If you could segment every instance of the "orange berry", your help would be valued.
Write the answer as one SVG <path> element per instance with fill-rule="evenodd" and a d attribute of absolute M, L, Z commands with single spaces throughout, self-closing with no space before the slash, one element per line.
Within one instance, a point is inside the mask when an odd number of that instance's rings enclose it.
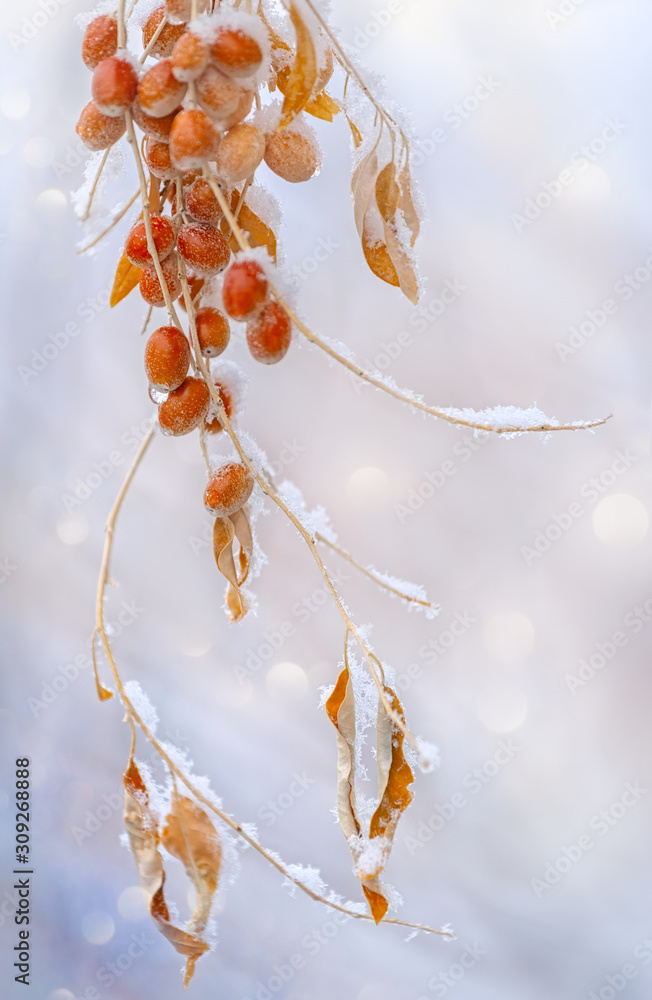
<path fill-rule="evenodd" d="M 235 112 L 238 107 L 241 97 L 241 87 L 213 65 L 208 65 L 197 80 L 196 87 L 199 102 L 207 113 L 217 120 L 223 120 Z"/>
<path fill-rule="evenodd" d="M 146 344 L 144 360 L 146 374 L 151 384 L 157 389 L 173 390 L 179 387 L 187 376 L 191 358 L 190 346 L 186 338 L 175 326 L 164 326 L 155 330 L 150 336 Z"/>
<path fill-rule="evenodd" d="M 92 70 L 103 60 L 114 55 L 117 50 L 117 18 L 106 15 L 100 15 L 92 20 L 88 25 L 84 33 L 81 51 L 83 61 L 88 68 Z"/>
<path fill-rule="evenodd" d="M 240 29 L 222 27 L 218 31 L 214 42 L 211 47 L 211 56 L 219 68 L 224 72 L 234 76 L 248 76 L 256 72 L 262 62 L 262 51 L 256 40 Z"/>
<path fill-rule="evenodd" d="M 152 258 L 148 248 L 146 228 L 144 220 L 140 220 L 131 229 L 125 241 L 124 248 L 125 254 L 130 261 L 137 266 L 146 266 L 152 264 Z M 175 231 L 169 219 L 161 216 L 151 216 L 151 225 L 154 242 L 159 258 L 162 261 L 169 256 L 175 245 Z"/>
<path fill-rule="evenodd" d="M 127 59 L 116 56 L 111 56 L 101 61 L 94 69 L 91 84 L 91 92 L 93 100 L 100 111 L 111 117 L 118 117 L 123 115 L 131 106 L 136 96 L 138 81 L 137 73 L 131 64 Z"/>
<path fill-rule="evenodd" d="M 216 157 L 216 168 L 218 173 L 227 183 L 232 184 L 245 180 L 252 175 L 262 160 L 265 153 L 266 143 L 264 134 L 257 126 L 247 123 L 240 123 L 230 129 L 223 138 Z"/>
<path fill-rule="evenodd" d="M 94 151 L 107 149 L 124 135 L 126 128 L 126 122 L 124 117 L 110 117 L 100 112 L 93 101 L 89 101 L 82 110 L 76 126 L 76 131 L 87 148 Z"/>
<path fill-rule="evenodd" d="M 230 390 L 216 379 L 213 382 L 226 413 L 227 418 L 231 420 L 233 409 L 233 402 Z M 216 416 L 206 420 L 205 428 L 208 433 L 220 433 L 223 429 L 222 425 L 218 417 Z"/>
<path fill-rule="evenodd" d="M 204 494 L 204 504 L 209 512 L 217 516 L 226 517 L 236 512 L 247 502 L 253 490 L 254 480 L 250 472 L 240 463 L 230 462 L 225 464 L 213 472 L 206 487 Z"/>
<path fill-rule="evenodd" d="M 198 299 L 205 282 L 205 278 L 199 278 L 192 276 L 187 277 L 192 304 L 195 305 Z M 187 311 L 185 301 L 185 297 L 181 296 L 178 302 L 179 306 L 185 311 Z"/>
<path fill-rule="evenodd" d="M 179 25 L 167 23 L 150 51 L 152 56 L 166 57 L 170 56 L 176 42 L 186 29 L 184 24 Z M 143 28 L 143 46 L 146 47 L 156 32 L 165 15 L 165 6 L 160 6 L 153 11 L 147 20 Z"/>
<path fill-rule="evenodd" d="M 147 137 L 144 149 L 144 157 L 150 171 L 153 175 L 162 179 L 172 179 L 176 177 L 177 171 L 171 161 L 169 144 L 165 142 L 160 142 L 150 137 Z"/>
<path fill-rule="evenodd" d="M 242 88 L 237 107 L 230 115 L 220 120 L 220 127 L 225 130 L 229 130 L 235 125 L 241 122 L 249 113 L 252 107 L 254 98 L 254 91 Z"/>
<path fill-rule="evenodd" d="M 171 126 L 177 113 L 177 109 L 173 110 L 170 114 L 160 117 L 153 117 L 145 113 L 136 99 L 133 105 L 131 111 L 134 121 L 143 132 L 148 136 L 160 142 L 168 143 Z"/>
<path fill-rule="evenodd" d="M 295 183 L 309 180 L 321 166 L 321 156 L 317 142 L 300 131 L 287 128 L 272 135 L 268 141 L 264 157 L 266 163 L 270 169 L 284 180 Z"/>
<path fill-rule="evenodd" d="M 165 9 L 167 18 L 173 23 L 183 23 L 190 20 L 192 13 L 192 0 L 165 0 Z M 204 5 L 200 2 L 199 7 L 200 12 Z"/>
<path fill-rule="evenodd" d="M 224 307 L 228 315 L 237 320 L 247 319 L 255 313 L 263 304 L 267 296 L 268 282 L 263 268 L 252 259 L 236 260 L 227 270 L 224 277 L 222 293 Z"/>
<path fill-rule="evenodd" d="M 193 181 L 186 193 L 186 209 L 197 221 L 213 225 L 217 224 L 222 217 L 222 212 L 218 202 L 209 184 L 205 179 L 200 177 Z"/>
<path fill-rule="evenodd" d="M 165 401 L 159 405 L 158 414 L 160 426 L 163 434 L 177 436 L 186 434 L 197 428 L 208 411 L 210 396 L 208 388 L 202 379 L 188 376 L 176 389 L 172 390 Z"/>
<path fill-rule="evenodd" d="M 150 265 L 143 268 L 139 284 L 141 294 L 145 301 L 154 306 L 160 307 L 165 305 L 165 298 L 154 266 Z M 161 264 L 164 279 L 173 302 L 181 295 L 182 286 L 178 276 L 178 262 L 176 252 L 168 256 Z"/>
<path fill-rule="evenodd" d="M 178 81 L 189 82 L 200 76 L 208 64 L 209 50 L 205 42 L 192 32 L 186 32 L 177 42 L 171 55 L 172 71 Z"/>
<path fill-rule="evenodd" d="M 219 134 L 206 112 L 196 109 L 180 111 L 175 118 L 170 131 L 170 154 L 172 162 L 177 169 L 184 170 L 201 167 L 208 160 L 215 156 L 220 140 Z"/>
<path fill-rule="evenodd" d="M 291 342 L 291 322 L 285 310 L 275 301 L 270 301 L 264 305 L 260 312 L 251 320 L 247 323 L 246 334 L 247 345 L 253 358 L 264 364 L 274 364 L 281 360 L 286 354 Z"/>
<path fill-rule="evenodd" d="M 210 358 L 219 356 L 227 347 L 230 337 L 230 329 L 227 319 L 218 309 L 209 306 L 199 309 L 196 313 L 196 324 L 198 340 L 202 355 Z"/>
<path fill-rule="evenodd" d="M 139 104 L 145 113 L 156 118 L 166 116 L 178 108 L 187 90 L 187 84 L 179 81 L 173 74 L 171 59 L 162 59 L 148 70 L 139 82 L 137 94 Z"/>
<path fill-rule="evenodd" d="M 230 259 L 231 253 L 227 240 L 221 232 L 214 227 L 198 223 L 188 223 L 181 227 L 178 234 L 177 241 L 179 252 L 187 265 L 198 275 L 207 276 L 219 273 L 226 267 Z"/>

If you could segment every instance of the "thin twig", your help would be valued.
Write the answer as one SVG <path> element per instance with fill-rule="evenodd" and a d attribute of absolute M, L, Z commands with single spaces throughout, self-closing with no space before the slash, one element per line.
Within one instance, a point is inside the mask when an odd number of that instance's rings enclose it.
<path fill-rule="evenodd" d="M 134 193 L 134 194 L 120 211 L 114 217 L 110 224 L 96 237 L 92 241 L 81 248 L 77 251 L 77 255 L 84 254 L 104 238 L 121 220 L 140 195 L 140 189 Z"/>
<path fill-rule="evenodd" d="M 320 533 L 316 531 L 315 536 L 315 540 L 333 550 L 376 584 L 409 603 L 413 603 L 436 612 L 440 610 L 440 606 L 410 595 L 393 586 L 383 579 L 377 572 L 362 565 L 356 558 Z"/>
<path fill-rule="evenodd" d="M 110 147 L 105 150 L 89 192 L 89 195 L 86 207 L 80 219 L 81 222 L 87 222 L 89 217 L 92 205 L 97 189 L 98 184 L 112 148 Z"/>

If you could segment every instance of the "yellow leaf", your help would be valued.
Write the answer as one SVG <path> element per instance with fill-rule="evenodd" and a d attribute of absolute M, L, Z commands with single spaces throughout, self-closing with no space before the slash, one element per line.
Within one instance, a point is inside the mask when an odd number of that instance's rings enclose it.
<path fill-rule="evenodd" d="M 227 612 L 231 620 L 235 622 L 240 621 L 246 614 L 246 606 L 240 590 L 248 574 L 250 556 L 253 544 L 248 519 L 243 511 L 243 518 L 216 517 L 213 530 L 213 551 L 218 568 L 227 581 L 226 602 Z M 240 575 L 236 569 L 233 542 L 236 536 L 240 544 Z"/>
<path fill-rule="evenodd" d="M 376 924 L 380 922 L 386 914 L 388 907 L 388 902 L 386 898 L 378 892 L 371 889 L 365 885 L 362 885 L 363 891 L 368 901 L 372 916 Z"/>
<path fill-rule="evenodd" d="M 363 141 L 362 135 L 359 129 L 347 114 L 346 118 L 350 128 L 355 149 L 359 148 Z"/>
<path fill-rule="evenodd" d="M 393 161 L 390 161 L 380 172 L 376 180 L 375 189 L 376 204 L 384 221 L 389 222 L 394 218 L 399 204 L 400 191 L 396 179 L 396 173 Z"/>
<path fill-rule="evenodd" d="M 276 261 L 277 247 L 277 239 L 272 229 L 258 217 L 248 205 L 244 202 L 241 207 L 238 216 L 238 223 L 242 229 L 246 231 L 249 237 L 249 242 L 253 247 L 265 246 L 272 260 Z M 234 190 L 232 195 L 231 210 L 236 211 L 240 196 L 238 191 Z M 224 217 L 219 225 L 225 236 L 229 231 L 229 223 Z M 231 247 L 236 253 L 240 249 L 235 238 L 231 233 L 230 242 Z"/>
<path fill-rule="evenodd" d="M 303 110 L 314 117 L 331 122 L 333 121 L 334 116 L 340 112 L 341 108 L 340 104 L 325 91 L 322 91 L 307 102 Z"/>
<path fill-rule="evenodd" d="M 290 2 L 290 16 L 295 29 L 296 39 L 296 50 L 294 62 L 289 71 L 282 71 L 278 76 L 278 84 L 285 96 L 282 111 L 281 128 L 289 124 L 304 107 L 310 99 L 317 80 L 318 70 L 315 48 L 311 33 L 302 18 L 296 3 Z"/>
<path fill-rule="evenodd" d="M 363 233 L 362 245 L 365 258 L 369 267 L 375 275 L 388 284 L 399 287 L 399 279 L 387 247 L 383 241 L 372 241 L 365 226 Z"/>
<path fill-rule="evenodd" d="M 110 297 L 110 307 L 114 307 L 128 295 L 139 282 L 142 271 L 142 268 L 133 265 L 123 253 L 118 264 Z"/>

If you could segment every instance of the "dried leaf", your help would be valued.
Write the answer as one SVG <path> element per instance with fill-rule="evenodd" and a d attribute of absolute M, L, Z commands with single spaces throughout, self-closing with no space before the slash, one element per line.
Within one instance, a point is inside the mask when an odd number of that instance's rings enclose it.
<path fill-rule="evenodd" d="M 385 223 L 384 230 L 387 249 L 397 276 L 397 282 L 403 293 L 413 305 L 417 303 L 419 295 L 417 278 L 411 260 L 392 223 Z"/>
<path fill-rule="evenodd" d="M 388 900 L 379 892 L 374 890 L 363 884 L 362 888 L 369 905 L 372 916 L 376 924 L 380 922 L 386 914 L 388 907 Z"/>
<path fill-rule="evenodd" d="M 354 746 L 356 726 L 353 689 L 348 667 L 344 667 L 339 676 L 334 689 L 325 705 L 326 712 L 337 731 L 338 764 L 337 795 L 338 818 L 346 839 L 350 844 L 350 838 L 359 836 L 361 831 L 355 808 L 355 753 Z"/>
<path fill-rule="evenodd" d="M 240 592 L 240 587 L 246 576 L 246 572 L 242 578 L 237 573 L 233 548 L 233 542 L 235 535 L 235 528 L 232 519 L 216 517 L 213 532 L 213 551 L 218 568 L 227 581 L 227 588 L 225 600 L 229 617 L 234 622 L 240 621 L 246 614 L 246 608 L 244 600 Z M 244 567 L 242 557 L 243 547 L 241 543 L 241 571 L 248 570 L 248 556 Z"/>
<path fill-rule="evenodd" d="M 172 804 L 172 811 L 166 819 L 162 835 L 162 843 L 166 850 L 183 863 L 186 873 L 195 887 L 197 898 L 191 924 L 192 932 L 196 935 L 202 934 L 208 920 L 213 899 L 218 883 L 222 854 L 221 844 L 216 830 L 206 812 L 190 798 L 180 796 L 175 792 Z"/>
<path fill-rule="evenodd" d="M 413 246 L 420 232 L 420 223 L 417 211 L 412 198 L 411 187 L 411 177 L 408 163 L 406 163 L 401 172 L 398 179 L 398 183 L 400 188 L 400 206 L 405 222 L 411 233 L 410 245 Z"/>
<path fill-rule="evenodd" d="M 110 307 L 114 307 L 121 301 L 138 285 L 143 268 L 138 267 L 130 262 L 124 253 L 123 253 L 118 264 L 110 297 Z"/>
<path fill-rule="evenodd" d="M 317 79 L 318 69 L 315 48 L 311 33 L 300 14 L 298 6 L 295 2 L 290 2 L 290 16 L 296 32 L 296 52 L 293 64 L 289 69 L 279 72 L 277 81 L 279 88 L 284 94 L 284 100 L 280 127 L 282 128 L 289 124 L 304 107 L 310 99 Z"/>
<path fill-rule="evenodd" d="M 142 887 L 149 896 L 149 911 L 158 929 L 170 942 L 179 953 L 185 955 L 187 960 L 184 977 L 184 986 L 188 985 L 193 974 L 196 961 L 208 948 L 207 943 L 197 936 L 185 931 L 171 923 L 169 911 L 164 895 L 165 873 L 159 847 L 160 839 L 158 818 L 151 809 L 146 786 L 135 762 L 132 757 L 123 778 L 125 796 L 124 817 L 126 829 Z"/>
<path fill-rule="evenodd" d="M 346 118 L 350 128 L 352 135 L 353 140 L 354 148 L 359 148 L 363 141 L 362 135 L 359 129 L 346 113 Z"/>
<path fill-rule="evenodd" d="M 327 121 L 332 122 L 335 116 L 340 112 L 341 108 L 340 104 L 325 91 L 322 91 L 307 102 L 303 110 L 314 117 Z"/>
<path fill-rule="evenodd" d="M 238 216 L 238 224 L 248 235 L 250 244 L 254 247 L 265 246 L 272 260 L 276 261 L 277 247 L 277 239 L 272 229 L 257 216 L 245 201 L 241 206 Z M 231 207 L 232 213 L 236 211 L 240 196 L 238 191 L 234 189 L 231 200 Z M 220 224 L 222 232 L 227 235 L 230 229 L 228 222 L 224 217 Z M 235 238 L 231 233 L 230 240 L 231 247 L 236 253 L 240 249 Z"/>
<path fill-rule="evenodd" d="M 386 864 L 400 817 L 412 801 L 413 793 L 409 786 L 414 782 L 414 775 L 403 753 L 404 734 L 387 714 L 381 701 L 379 701 L 377 731 L 377 754 L 379 778 L 379 804 L 371 819 L 369 833 L 370 842 L 377 838 L 382 838 L 381 849 L 377 854 L 377 864 L 374 870 L 363 873 L 370 879 L 378 876 Z M 404 713 L 398 697 L 392 689 L 386 686 L 385 694 L 393 710 L 400 719 L 404 722 Z"/>
<path fill-rule="evenodd" d="M 239 559 L 240 571 L 238 577 L 238 586 L 242 586 L 246 580 L 248 576 L 251 558 L 253 550 L 253 539 L 249 519 L 245 510 L 242 508 L 230 516 L 240 548 L 239 553 Z"/>
<path fill-rule="evenodd" d="M 354 204 L 354 216 L 358 233 L 362 239 L 363 235 L 365 217 L 373 195 L 378 174 L 378 162 L 375 147 L 367 156 L 363 158 L 354 171 L 351 184 Z"/>
<path fill-rule="evenodd" d="M 396 172 L 394 162 L 390 161 L 380 172 L 376 180 L 375 189 L 376 204 L 384 221 L 389 222 L 394 219 L 399 205 L 400 190 L 396 180 Z"/>
<path fill-rule="evenodd" d="M 399 279 L 387 247 L 383 241 L 372 240 L 365 225 L 362 236 L 362 246 L 364 255 L 368 265 L 374 274 L 382 280 L 394 286 L 399 287 Z"/>

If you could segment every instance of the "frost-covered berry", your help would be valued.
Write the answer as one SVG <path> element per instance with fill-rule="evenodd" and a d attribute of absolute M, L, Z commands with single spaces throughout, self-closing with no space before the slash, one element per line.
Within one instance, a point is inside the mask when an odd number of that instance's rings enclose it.
<path fill-rule="evenodd" d="M 230 335 L 230 329 L 227 319 L 221 311 L 213 307 L 207 306 L 198 310 L 196 314 L 196 326 L 199 345 L 202 355 L 209 358 L 216 357 L 223 353 L 229 343 Z"/>
<path fill-rule="evenodd" d="M 154 306 L 161 307 L 165 305 L 165 297 L 154 266 L 150 265 L 143 268 L 139 284 L 141 295 L 145 301 Z M 176 300 L 181 293 L 182 288 L 178 275 L 178 262 L 176 253 L 171 253 L 161 264 L 161 270 L 172 301 Z"/>
<path fill-rule="evenodd" d="M 266 143 L 265 135 L 257 126 L 247 123 L 240 123 L 230 129 L 223 138 L 216 159 L 216 168 L 218 173 L 227 183 L 232 184 L 245 180 L 252 175 L 262 160 L 265 153 Z"/>
<path fill-rule="evenodd" d="M 251 110 L 254 98 L 254 90 L 242 88 L 240 94 L 238 104 L 235 110 L 228 116 L 220 120 L 220 127 L 224 130 L 228 130 L 245 119 Z"/>
<path fill-rule="evenodd" d="M 187 90 L 187 84 L 178 80 L 173 74 L 171 58 L 162 59 L 148 70 L 139 82 L 137 94 L 139 105 L 146 114 L 155 118 L 167 116 L 178 108 Z"/>
<path fill-rule="evenodd" d="M 116 54 L 117 48 L 117 18 L 107 15 L 100 15 L 92 20 L 88 25 L 84 33 L 81 51 L 83 61 L 88 68 L 92 70 L 103 60 Z"/>
<path fill-rule="evenodd" d="M 216 197 L 207 181 L 201 177 L 194 180 L 186 192 L 186 208 L 190 215 L 198 221 L 212 225 L 216 225 L 222 217 L 222 212 Z"/>
<path fill-rule="evenodd" d="M 158 412 L 159 424 L 163 433 L 167 435 L 180 436 L 188 433 L 198 427 L 208 410 L 210 399 L 209 390 L 203 380 L 188 376 L 179 387 L 171 391 L 165 401 L 160 404 Z"/>
<path fill-rule="evenodd" d="M 272 171 L 284 180 L 295 183 L 307 181 L 314 175 L 321 165 L 321 154 L 316 140 L 307 131 L 289 128 L 285 128 L 271 136 L 268 141 L 264 158 L 266 163 Z"/>
<path fill-rule="evenodd" d="M 126 122 L 124 117 L 111 117 L 104 114 L 97 108 L 93 101 L 89 101 L 82 110 L 76 126 L 76 131 L 87 148 L 93 151 L 99 151 L 109 148 L 124 135 L 126 128 Z"/>
<path fill-rule="evenodd" d="M 247 323 L 246 332 L 247 345 L 251 354 L 254 359 L 264 364 L 274 364 L 281 360 L 286 354 L 291 342 L 291 322 L 285 310 L 275 301 L 268 301 L 257 315 Z"/>
<path fill-rule="evenodd" d="M 268 282 L 263 268 L 253 260 L 247 259 L 235 261 L 227 270 L 224 277 L 222 293 L 224 308 L 228 315 L 237 320 L 247 319 L 255 314 L 265 301 L 267 296 Z"/>
<path fill-rule="evenodd" d="M 137 73 L 129 61 L 123 58 L 112 56 L 101 61 L 94 69 L 91 84 L 91 93 L 93 100 L 100 111 L 111 117 L 120 117 L 131 107 L 136 96 L 138 81 Z"/>
<path fill-rule="evenodd" d="M 213 379 L 213 383 L 216 389 L 226 413 L 227 418 L 231 420 L 233 412 L 233 402 L 231 393 L 228 387 L 217 379 Z M 216 434 L 221 432 L 223 428 L 221 423 L 217 416 L 206 420 L 205 428 L 207 432 Z"/>
<path fill-rule="evenodd" d="M 152 264 L 152 258 L 148 248 L 145 222 L 141 219 L 132 228 L 127 236 L 124 246 L 124 253 L 130 261 L 137 266 L 146 266 Z M 151 227 L 156 250 L 161 261 L 168 257 L 175 245 L 175 231 L 169 219 L 165 217 L 152 215 L 151 220 Z"/>
<path fill-rule="evenodd" d="M 190 20 L 192 13 L 192 0 L 166 0 L 165 5 L 166 17 L 173 23 L 183 23 Z M 205 5 L 201 1 L 198 6 L 200 13 Z"/>
<path fill-rule="evenodd" d="M 257 41 L 252 37 L 240 29 L 222 27 L 218 31 L 211 47 L 211 57 L 220 69 L 224 72 L 234 76 L 248 76 L 254 73 L 260 66 L 262 62 L 262 51 Z"/>
<path fill-rule="evenodd" d="M 183 171 L 195 168 L 199 168 L 216 154 L 220 139 L 219 135 L 212 121 L 204 111 L 197 109 L 190 109 L 179 112 L 176 116 L 171 128 L 169 140 L 171 160 L 176 168 Z"/>
<path fill-rule="evenodd" d="M 241 97 L 241 90 L 237 83 L 232 80 L 213 65 L 208 65 L 196 82 L 196 89 L 198 101 L 209 115 L 219 121 L 224 120 L 236 111 Z"/>
<path fill-rule="evenodd" d="M 169 144 L 165 142 L 161 142 L 150 137 L 147 137 L 144 147 L 144 158 L 151 173 L 155 176 L 162 179 L 171 179 L 176 177 L 177 171 L 171 161 Z"/>
<path fill-rule="evenodd" d="M 230 259 L 231 253 L 228 242 L 222 233 L 214 227 L 198 223 L 188 223 L 181 227 L 178 234 L 177 241 L 179 252 L 187 265 L 197 274 L 201 276 L 210 276 L 221 272 L 227 265 Z"/>
<path fill-rule="evenodd" d="M 220 517 L 226 517 L 235 513 L 247 502 L 253 490 L 254 482 L 252 475 L 244 466 L 239 463 L 230 462 L 225 464 L 213 472 L 206 487 L 204 494 L 204 505 L 209 512 Z"/>
<path fill-rule="evenodd" d="M 191 358 L 190 346 L 186 338 L 175 326 L 164 326 L 155 330 L 150 336 L 146 344 L 144 357 L 145 371 L 150 382 L 157 390 L 173 390 L 179 387 L 187 376 Z"/>
<path fill-rule="evenodd" d="M 185 24 L 175 24 L 167 23 L 149 53 L 154 56 L 165 57 L 170 56 L 177 41 L 186 30 Z M 165 15 L 165 6 L 158 6 L 150 15 L 143 28 L 143 46 L 146 47 L 152 39 Z"/>
<path fill-rule="evenodd" d="M 145 113 L 136 99 L 131 110 L 132 115 L 135 122 L 145 135 L 150 137 L 158 141 L 167 143 L 169 140 L 169 133 L 177 111 L 176 109 L 169 114 L 161 117 L 154 117 Z"/>
<path fill-rule="evenodd" d="M 209 57 L 209 49 L 205 42 L 195 34 L 187 31 L 177 42 L 171 56 L 172 72 L 178 81 L 188 82 L 196 79 L 202 74 L 208 63 Z"/>

